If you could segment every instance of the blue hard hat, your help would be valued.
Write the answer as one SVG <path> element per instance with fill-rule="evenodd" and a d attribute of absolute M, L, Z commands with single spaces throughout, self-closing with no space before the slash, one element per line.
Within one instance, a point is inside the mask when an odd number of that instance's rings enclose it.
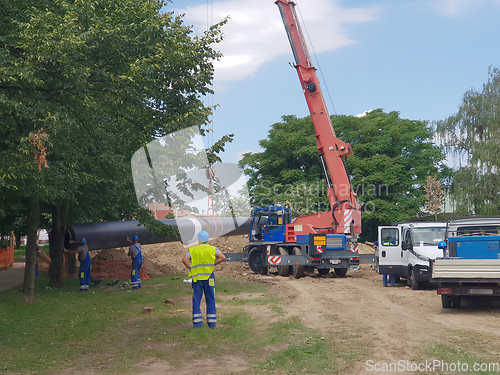
<path fill-rule="evenodd" d="M 81 238 L 80 241 L 80 243 L 81 245 L 86 244 L 86 239 L 85 238 Z"/>
<path fill-rule="evenodd" d="M 138 236 L 136 235 L 135 234 L 132 238 L 133 241 L 138 241 Z"/>
<path fill-rule="evenodd" d="M 447 243 L 444 241 L 440 241 L 438 245 L 439 250 L 440 249 L 444 249 L 447 248 Z"/>
<path fill-rule="evenodd" d="M 197 235 L 198 238 L 200 242 L 208 242 L 209 240 L 209 236 L 207 232 L 205 231 L 200 231 Z"/>

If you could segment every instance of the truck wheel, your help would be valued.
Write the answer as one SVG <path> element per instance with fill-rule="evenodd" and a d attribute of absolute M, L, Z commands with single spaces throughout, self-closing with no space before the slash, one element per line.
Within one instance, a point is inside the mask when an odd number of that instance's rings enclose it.
<path fill-rule="evenodd" d="M 317 270 L 319 275 L 324 276 L 328 275 L 328 274 L 330 270 L 331 269 L 325 268 L 327 269 L 323 268 L 318 268 Z"/>
<path fill-rule="evenodd" d="M 258 247 L 253 247 L 249 252 L 248 259 L 248 263 L 251 270 L 256 273 L 264 273 L 265 269 L 263 262 L 264 262 L 263 251 Z"/>
<path fill-rule="evenodd" d="M 289 272 L 289 267 L 288 265 L 284 266 L 282 265 L 278 265 L 277 268 L 279 277 L 280 276 L 288 276 Z M 289 255 L 288 251 L 283 247 L 278 247 L 279 253 L 282 257 L 283 256 Z"/>
<path fill-rule="evenodd" d="M 461 306 L 461 300 L 462 300 L 460 295 L 452 295 L 451 298 L 451 307 L 454 308 L 460 308 Z"/>
<path fill-rule="evenodd" d="M 293 276 L 297 279 L 304 276 L 304 266 L 294 265 L 292 266 Z M 302 255 L 301 249 L 298 247 L 294 247 L 292 253 L 294 255 Z"/>
<path fill-rule="evenodd" d="M 348 270 L 347 268 L 334 268 L 334 271 L 337 277 L 341 278 L 345 278 Z"/>
<path fill-rule="evenodd" d="M 445 308 L 450 308 L 451 306 L 451 296 L 446 294 L 442 294 L 441 297 L 442 303 L 442 307 Z"/>
<path fill-rule="evenodd" d="M 418 280 L 416 280 L 415 274 L 413 269 L 409 269 L 408 283 L 412 290 L 416 290 L 420 289 L 420 284 Z"/>

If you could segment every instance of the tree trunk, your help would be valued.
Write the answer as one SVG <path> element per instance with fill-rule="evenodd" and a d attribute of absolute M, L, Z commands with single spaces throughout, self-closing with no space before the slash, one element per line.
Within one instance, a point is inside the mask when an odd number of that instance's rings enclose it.
<path fill-rule="evenodd" d="M 19 231 L 17 231 L 15 235 L 16 242 L 15 245 L 15 249 L 19 249 L 21 245 L 21 232 Z"/>
<path fill-rule="evenodd" d="M 51 259 L 51 263 L 49 267 L 49 286 L 52 288 L 59 288 L 63 287 L 63 279 L 64 247 L 64 239 L 66 228 L 66 223 L 67 205 L 63 204 L 52 205 L 52 220 L 51 229 L 49 233 L 49 254 Z"/>
<path fill-rule="evenodd" d="M 37 233 L 40 220 L 40 205 L 38 201 L 31 203 L 30 214 L 29 213 L 28 224 L 25 268 L 22 299 L 22 304 L 33 304 L 34 298 L 35 269 L 36 265 L 36 253 Z"/>

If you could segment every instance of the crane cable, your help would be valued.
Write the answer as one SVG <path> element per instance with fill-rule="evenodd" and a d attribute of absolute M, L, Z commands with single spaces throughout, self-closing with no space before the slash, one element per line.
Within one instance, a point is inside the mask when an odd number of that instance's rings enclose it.
<path fill-rule="evenodd" d="M 208 148 L 212 147 L 214 143 L 214 112 L 213 114 L 214 108 L 213 109 L 214 101 L 213 97 L 214 87 L 213 78 L 208 86 L 212 92 L 207 93 L 206 105 L 211 108 L 211 114 L 208 119 L 209 121 L 208 127 L 209 131 L 207 132 Z M 213 0 L 207 0 L 207 9 L 206 30 L 208 31 L 213 24 L 214 13 L 213 12 Z M 210 139 L 211 136 L 211 141 Z"/>
<path fill-rule="evenodd" d="M 301 22 L 302 25 L 308 40 L 309 46 L 311 46 L 314 58 L 317 64 L 318 70 L 319 71 L 327 93 L 328 97 L 333 109 L 334 114 L 336 115 L 337 113 L 329 90 L 320 65 L 319 60 L 314 49 L 314 47 L 310 37 L 305 23 L 299 7 L 298 4 L 297 0 L 295 2 L 295 4 L 296 4 Z"/>

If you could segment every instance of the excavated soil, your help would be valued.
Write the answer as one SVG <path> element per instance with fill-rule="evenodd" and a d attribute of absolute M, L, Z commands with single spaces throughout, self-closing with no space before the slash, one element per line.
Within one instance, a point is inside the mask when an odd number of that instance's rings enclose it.
<path fill-rule="evenodd" d="M 188 250 L 179 242 L 166 243 L 146 245 L 142 245 L 143 263 L 141 270 L 141 279 L 145 279 L 146 275 L 153 278 L 164 275 L 172 274 L 187 273 L 187 269 L 184 266 L 181 261 Z M 92 265 L 92 278 L 109 279 L 113 279 L 128 278 L 130 274 L 131 261 L 128 255 L 128 248 L 115 248 L 96 251 L 90 253 Z M 224 253 L 236 253 L 241 252 L 244 246 L 248 244 L 248 240 L 241 236 L 230 236 L 226 237 L 221 237 L 210 241 L 211 245 L 215 246 Z M 233 275 L 245 270 L 248 272 L 249 267 L 242 263 L 232 263 L 226 262 L 216 267 L 216 271 L 218 275 Z"/>

